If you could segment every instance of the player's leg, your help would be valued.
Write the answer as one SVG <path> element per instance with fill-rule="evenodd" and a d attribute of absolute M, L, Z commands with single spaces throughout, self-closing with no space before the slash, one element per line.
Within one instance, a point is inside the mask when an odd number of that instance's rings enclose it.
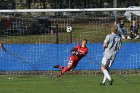
<path fill-rule="evenodd" d="M 105 85 L 106 79 L 107 79 L 105 75 L 104 74 L 103 81 L 99 84 L 101 85 Z"/>
<path fill-rule="evenodd" d="M 103 83 L 104 85 L 107 78 L 110 82 L 111 81 L 111 77 L 107 69 L 108 65 L 109 67 L 110 61 L 110 60 L 104 57 L 103 56 L 102 62 L 101 69 L 104 75 L 104 80 L 103 78 L 102 85 Z"/>
<path fill-rule="evenodd" d="M 68 66 L 64 67 L 60 73 L 57 75 L 59 76 L 63 75 L 65 72 L 70 71 L 70 70 L 73 65 L 73 61 L 69 61 Z"/>
<path fill-rule="evenodd" d="M 55 65 L 54 68 L 57 68 L 61 70 L 65 67 L 59 65 Z"/>
<path fill-rule="evenodd" d="M 104 75 L 103 81 L 102 81 L 101 85 L 105 85 L 105 83 L 107 79 L 108 78 Z M 110 63 L 109 66 L 105 66 L 105 67 L 109 74 L 109 70 L 111 65 Z"/>
<path fill-rule="evenodd" d="M 62 69 L 61 73 L 58 74 L 58 76 L 60 76 L 66 72 L 71 70 L 73 68 L 71 67 L 76 67 L 76 66 L 78 63 L 80 59 L 75 55 L 72 55 L 69 60 L 69 62 L 67 66 Z"/>
<path fill-rule="evenodd" d="M 111 65 L 110 63 L 108 67 L 108 63 L 105 67 L 109 74 L 109 70 Z M 105 83 L 107 78 L 108 77 L 104 76 L 102 83 Z"/>
<path fill-rule="evenodd" d="M 108 73 L 110 69 L 110 68 L 114 62 L 115 56 L 113 58 L 109 60 L 109 64 L 106 69 L 107 69 Z M 111 78 L 111 80 L 109 82 L 110 85 L 112 85 L 114 81 L 115 80 Z"/>
<path fill-rule="evenodd" d="M 68 65 L 69 66 L 64 67 L 61 72 L 60 74 L 59 72 L 59 76 L 60 76 L 66 72 L 69 71 L 73 71 L 76 67 L 78 63 L 80 60 L 76 55 L 72 55 L 70 58 Z"/>
<path fill-rule="evenodd" d="M 79 60 L 75 61 L 74 60 L 72 67 L 71 65 L 70 71 L 75 71 L 73 70 L 77 67 Z"/>

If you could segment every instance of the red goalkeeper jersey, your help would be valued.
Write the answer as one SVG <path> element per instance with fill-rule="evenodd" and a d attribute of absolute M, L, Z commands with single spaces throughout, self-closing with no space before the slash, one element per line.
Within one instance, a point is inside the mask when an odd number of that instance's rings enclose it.
<path fill-rule="evenodd" d="M 74 50 L 78 53 L 77 55 L 80 59 L 85 56 L 88 52 L 88 48 L 87 47 L 83 47 L 79 45 L 75 47 L 74 46 Z"/>

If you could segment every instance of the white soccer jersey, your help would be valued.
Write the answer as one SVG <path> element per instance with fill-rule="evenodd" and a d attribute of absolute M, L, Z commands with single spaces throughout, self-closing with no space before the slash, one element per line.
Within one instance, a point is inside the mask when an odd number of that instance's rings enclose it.
<path fill-rule="evenodd" d="M 121 37 L 119 35 L 115 34 L 111 34 L 107 35 L 104 41 L 104 48 L 105 46 L 104 51 L 104 57 L 110 59 L 114 59 L 118 50 L 121 48 Z"/>

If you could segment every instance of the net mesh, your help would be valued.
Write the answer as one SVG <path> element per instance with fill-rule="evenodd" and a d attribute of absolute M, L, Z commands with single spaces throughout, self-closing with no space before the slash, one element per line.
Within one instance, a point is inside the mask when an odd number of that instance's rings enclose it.
<path fill-rule="evenodd" d="M 130 27 L 133 22 L 128 20 L 124 15 L 125 11 L 115 10 L 111 11 L 87 11 L 81 8 L 81 11 L 73 12 L 74 11 L 66 12 L 68 11 L 62 12 L 6 12 L 1 12 L 0 22 L 0 26 L 1 40 L 4 44 L 6 51 L 1 50 L 0 54 L 1 60 L 0 70 L 6 72 L 10 73 L 11 72 L 28 73 L 28 71 L 34 71 L 41 73 L 45 72 L 43 73 L 55 73 L 56 69 L 53 68 L 54 65 L 59 64 L 65 66 L 67 65 L 70 55 L 70 50 L 76 45 L 80 43 L 83 38 L 86 38 L 88 41 L 89 52 L 87 57 L 83 58 L 76 69 L 76 74 L 81 72 L 86 75 L 94 73 L 100 73 L 100 68 L 102 57 L 103 50 L 102 49 L 102 43 L 106 35 L 110 33 L 110 29 L 111 25 L 115 23 L 117 24 L 119 19 L 124 19 L 125 27 L 127 31 L 129 36 L 131 32 Z M 119 73 L 119 71 L 123 73 L 123 71 L 128 73 L 132 72 L 137 73 L 137 71 L 140 67 L 139 56 L 137 51 L 139 51 L 139 39 L 134 38 L 130 39 L 126 38 L 127 39 L 123 39 L 124 45 L 121 53 L 117 56 L 116 63 L 112 68 Z M 131 17 L 132 21 L 134 19 L 138 21 L 140 20 L 140 17 L 132 13 Z M 122 62 L 126 59 L 126 63 Z M 134 50 L 130 50 L 131 47 Z M 130 58 L 126 57 L 130 56 Z M 72 27 L 70 28 L 67 27 Z"/>

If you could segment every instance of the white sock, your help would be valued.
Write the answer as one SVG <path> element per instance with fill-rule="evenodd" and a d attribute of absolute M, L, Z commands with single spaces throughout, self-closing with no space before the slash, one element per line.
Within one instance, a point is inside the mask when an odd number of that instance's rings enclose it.
<path fill-rule="evenodd" d="M 105 83 L 107 78 L 106 78 L 105 74 L 102 82 L 103 83 Z"/>
<path fill-rule="evenodd" d="M 110 82 L 111 78 L 107 70 L 104 70 L 103 72 L 106 77 Z"/>

